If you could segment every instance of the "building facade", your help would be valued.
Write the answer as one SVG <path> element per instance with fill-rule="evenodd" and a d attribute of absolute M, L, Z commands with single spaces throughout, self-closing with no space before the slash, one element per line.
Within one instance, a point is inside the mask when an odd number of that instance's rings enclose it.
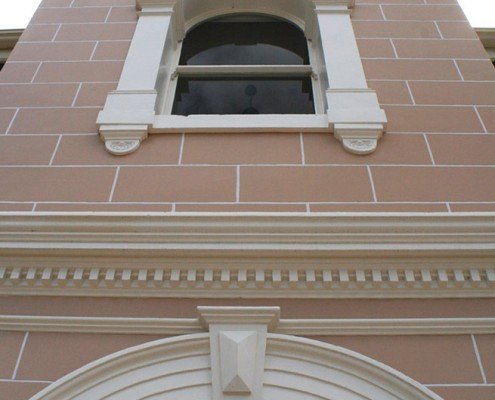
<path fill-rule="evenodd" d="M 495 398 L 495 67 L 455 0 L 290 0 L 282 1 L 202 0 L 43 0 L 0 73 L 0 399 L 17 400 L 80 399 L 271 398 L 488 400 Z M 182 64 L 189 34 L 213 20 L 225 24 L 273 24 L 275 19 L 298 29 L 309 49 L 306 62 Z M 268 107 L 293 107 L 295 96 L 262 97 L 286 92 L 288 85 L 268 90 L 262 84 L 300 81 L 311 99 L 315 113 L 290 111 L 221 115 L 191 111 L 200 99 L 213 109 L 228 97 L 227 105 L 240 101 L 218 87 L 236 80 L 250 83 L 242 91 L 249 113 Z M 294 42 L 272 34 L 270 41 L 287 50 Z M 194 91 L 194 82 L 211 82 L 215 90 Z M 177 101 L 190 101 L 187 113 L 179 116 Z M 254 46 L 245 38 L 234 45 Z"/>

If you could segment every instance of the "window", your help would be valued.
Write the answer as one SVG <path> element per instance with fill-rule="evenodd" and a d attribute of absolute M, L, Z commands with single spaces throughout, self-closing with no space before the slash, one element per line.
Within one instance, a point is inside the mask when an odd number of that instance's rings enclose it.
<path fill-rule="evenodd" d="M 386 118 L 378 103 L 376 93 L 367 86 L 350 18 L 354 0 L 137 0 L 139 20 L 117 89 L 108 94 L 105 106 L 98 118 L 99 131 L 108 151 L 122 156 L 136 150 L 149 133 L 186 132 L 209 132 L 278 131 L 282 132 L 329 131 L 352 153 L 365 154 L 373 152 L 385 128 Z"/>
<path fill-rule="evenodd" d="M 183 42 L 179 64 L 176 75 L 176 87 L 172 110 L 172 114 L 187 116 L 193 114 L 314 114 L 313 88 L 309 55 L 307 42 L 303 32 L 296 26 L 278 19 L 256 15 L 242 14 L 207 21 L 190 31 Z"/>

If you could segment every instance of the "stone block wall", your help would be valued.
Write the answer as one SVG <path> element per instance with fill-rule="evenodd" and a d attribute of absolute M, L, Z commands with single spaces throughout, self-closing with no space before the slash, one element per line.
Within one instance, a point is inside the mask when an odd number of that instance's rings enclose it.
<path fill-rule="evenodd" d="M 106 153 L 97 135 L 96 117 L 103 105 L 107 92 L 115 89 L 136 23 L 134 0 L 45 0 L 27 28 L 0 77 L 0 210 L 37 211 L 283 211 L 306 212 L 341 211 L 495 211 L 495 160 L 495 71 L 484 50 L 455 0 L 358 0 L 352 18 L 369 85 L 378 92 L 379 99 L 388 116 L 388 132 L 373 155 L 357 156 L 346 153 L 331 135 L 320 133 L 242 133 L 168 134 L 152 135 L 135 154 L 119 158 Z"/>
<path fill-rule="evenodd" d="M 144 317 L 195 318 L 197 305 L 281 306 L 282 318 L 433 318 L 494 317 L 495 300 L 470 299 L 336 300 L 322 300 L 310 299 L 288 300 L 260 299 L 252 300 L 226 299 L 222 300 L 202 299 L 93 299 L 71 298 L 5 298 L 0 305 L 0 314 L 105 317 Z M 311 338 L 347 348 L 389 365 L 430 388 L 446 400 L 492 400 L 495 395 L 495 335 L 473 335 L 465 334 L 443 335 L 413 335 L 398 335 L 315 336 Z M 6 332 L 0 333 L 0 392 L 7 400 L 25 400 L 52 382 L 92 361 L 117 351 L 164 337 L 159 335 L 69 333 L 59 332 Z"/>

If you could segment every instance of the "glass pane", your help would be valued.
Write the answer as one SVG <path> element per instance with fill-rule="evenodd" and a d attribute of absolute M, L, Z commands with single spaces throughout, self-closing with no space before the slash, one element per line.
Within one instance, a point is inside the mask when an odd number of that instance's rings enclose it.
<path fill-rule="evenodd" d="M 314 114 L 314 107 L 311 78 L 278 78 L 272 79 L 242 78 L 179 78 L 172 114 L 178 115 L 205 114 Z"/>
<path fill-rule="evenodd" d="M 187 34 L 183 44 L 181 56 L 180 65 L 309 65 L 309 59 L 306 38 L 300 29 L 288 23 L 271 19 L 267 21 L 249 21 L 241 20 L 233 23 L 229 18 L 228 22 L 217 20 L 207 22 L 195 28 Z"/>

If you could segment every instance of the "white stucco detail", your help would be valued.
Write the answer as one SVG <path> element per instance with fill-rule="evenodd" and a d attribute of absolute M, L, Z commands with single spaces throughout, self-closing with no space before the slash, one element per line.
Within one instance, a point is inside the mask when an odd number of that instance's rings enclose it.
<path fill-rule="evenodd" d="M 222 325 L 210 324 L 210 332 L 188 335 L 155 341 L 121 351 L 91 363 L 57 381 L 34 396 L 30 400 L 93 400 L 97 399 L 116 400 L 132 399 L 173 400 L 196 400 L 200 398 L 207 400 L 251 398 L 256 387 L 248 394 L 226 394 L 222 391 L 220 398 L 214 388 L 216 377 L 213 370 L 215 361 L 214 350 L 211 346 L 212 327 Z M 255 377 L 254 386 L 260 386 L 259 399 L 272 400 L 283 398 L 293 400 L 329 399 L 363 400 L 375 399 L 386 400 L 441 400 L 441 398 L 422 385 L 390 367 L 357 353 L 330 344 L 293 336 L 267 333 L 266 348 L 261 359 L 260 376 Z M 245 332 L 246 326 L 242 321 L 242 314 L 237 316 L 239 323 L 234 324 L 235 316 L 228 325 L 229 329 L 237 327 L 237 332 Z"/>
<path fill-rule="evenodd" d="M 256 355 L 256 346 L 258 339 L 258 335 L 256 331 L 229 331 L 221 330 L 218 335 L 220 355 L 221 381 L 221 388 L 224 393 L 251 393 L 255 383 L 254 378 Z"/>
<path fill-rule="evenodd" d="M 44 295 L 207 298 L 231 297 L 286 298 L 334 298 L 493 297 L 495 282 L 495 213 L 489 213 L 321 213 L 308 214 L 304 213 L 247 213 L 243 214 L 215 213 L 12 213 L 0 213 L 0 293 L 4 295 Z"/>
<path fill-rule="evenodd" d="M 120 156 L 136 150 L 149 133 L 216 131 L 229 130 L 230 132 L 245 129 L 256 132 L 293 130 L 334 132 L 337 139 L 343 142 L 345 149 L 356 154 L 367 154 L 375 150 L 377 143 L 384 131 L 387 120 L 384 112 L 380 107 L 374 90 L 368 89 L 350 17 L 355 0 L 211 0 L 207 2 L 196 0 L 137 0 L 139 20 L 117 89 L 109 94 L 106 103 L 97 120 L 102 140 L 109 141 L 135 140 L 126 152 L 112 151 L 115 145 L 106 145 L 107 150 Z M 259 13 L 276 16 L 288 20 L 301 28 L 309 39 L 316 115 L 226 116 L 206 115 L 186 117 L 170 115 L 171 100 L 175 91 L 177 64 L 180 54 L 181 42 L 188 30 L 208 19 L 231 13 Z M 300 122 L 295 125 L 289 125 L 288 120 Z M 361 146 L 365 139 L 368 146 Z"/>

